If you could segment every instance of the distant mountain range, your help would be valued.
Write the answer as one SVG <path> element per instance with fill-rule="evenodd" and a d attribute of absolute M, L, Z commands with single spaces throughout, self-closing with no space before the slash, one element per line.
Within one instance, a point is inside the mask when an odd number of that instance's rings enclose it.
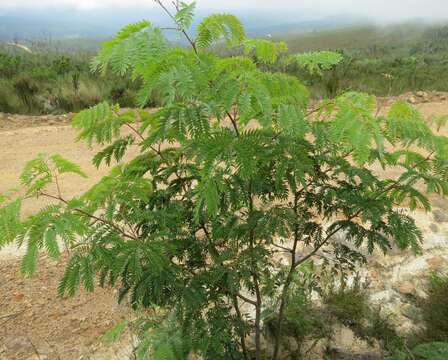
<path fill-rule="evenodd" d="M 106 38 L 112 36 L 123 26 L 131 22 L 135 22 L 144 18 L 153 21 L 156 25 L 168 26 L 171 22 L 158 11 L 154 9 L 134 10 L 115 11 L 111 10 L 79 11 L 73 11 L 63 10 L 47 12 L 40 11 L 28 12 L 7 12 L 0 13 L 0 40 L 6 41 L 17 40 L 35 40 L 89 38 Z M 348 16 L 318 17 L 305 14 L 283 13 L 271 13 L 260 11 L 241 10 L 235 14 L 240 17 L 246 27 L 249 36 L 265 36 L 269 34 L 274 34 L 289 32 L 301 32 L 328 29 L 352 25 L 366 22 L 362 19 Z M 208 13 L 198 13 L 198 19 L 204 17 Z"/>

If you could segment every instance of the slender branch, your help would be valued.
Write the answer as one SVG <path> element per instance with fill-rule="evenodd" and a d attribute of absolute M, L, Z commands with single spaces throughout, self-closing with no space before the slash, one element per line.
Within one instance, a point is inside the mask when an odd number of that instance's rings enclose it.
<path fill-rule="evenodd" d="M 129 123 L 125 123 L 125 125 L 129 128 L 143 141 L 145 141 L 145 139 L 141 133 L 135 128 L 130 124 Z"/>
<path fill-rule="evenodd" d="M 261 318 L 262 298 L 259 284 L 259 280 L 257 272 L 257 261 L 254 257 L 255 243 L 255 227 L 251 226 L 249 237 L 249 244 L 252 254 L 252 275 L 256 297 L 255 312 L 255 348 L 256 346 L 255 355 L 255 360 L 262 360 L 261 353 Z M 254 210 L 254 205 L 252 191 L 252 180 L 250 180 L 249 185 L 248 194 L 249 210 L 249 214 L 252 214 Z"/>
<path fill-rule="evenodd" d="M 73 211 L 77 212 L 87 217 L 102 223 L 110 226 L 122 235 L 127 238 L 134 240 L 138 240 L 138 238 L 134 236 L 127 233 L 117 225 L 115 223 L 89 213 L 83 210 L 78 208 L 74 208 Z M 69 204 L 69 202 L 63 198 L 59 196 L 56 196 L 42 192 L 40 192 L 39 195 L 49 198 L 57 200 L 67 205 Z"/>
<path fill-rule="evenodd" d="M 61 195 L 62 197 L 61 190 L 59 183 L 58 177 L 55 173 L 54 176 L 54 177 L 58 193 L 59 197 L 61 197 Z"/>
<path fill-rule="evenodd" d="M 293 249 L 285 247 L 275 243 L 272 243 L 273 246 L 278 248 L 284 251 L 285 252 L 291 253 L 293 250 Z"/>
<path fill-rule="evenodd" d="M 171 12 L 163 3 L 161 0 L 155 0 L 155 1 L 165 12 L 174 22 L 175 24 L 179 26 L 179 29 L 183 34 L 192 47 L 196 55 L 199 55 L 197 48 L 195 43 L 188 34 L 181 26 L 178 22 L 174 15 Z"/>
<path fill-rule="evenodd" d="M 212 257 L 217 259 L 219 257 L 219 253 L 213 245 L 211 241 L 211 237 L 209 232 L 205 225 L 206 224 L 201 224 L 201 228 L 204 232 L 209 244 L 209 250 Z M 222 289 L 233 296 L 236 296 L 246 302 L 256 307 L 257 303 L 257 302 L 253 300 L 246 297 L 238 292 L 233 292 L 226 288 L 221 286 Z M 219 265 L 223 265 L 222 261 Z"/>
<path fill-rule="evenodd" d="M 238 327 L 240 334 L 241 348 L 242 346 L 243 355 L 245 360 L 248 360 L 248 353 L 245 339 L 245 335 L 246 335 L 244 330 L 242 327 L 244 323 L 244 322 L 241 311 L 240 310 L 238 302 L 238 298 L 236 296 L 232 296 L 232 300 L 235 311 L 237 315 L 237 317 L 240 323 Z"/>
<path fill-rule="evenodd" d="M 293 277 L 294 272 L 296 267 L 295 262 L 295 256 L 297 248 L 299 241 L 299 224 L 296 222 L 294 226 L 294 238 L 293 247 L 291 251 L 291 264 L 283 287 L 282 292 L 280 299 L 280 304 L 275 336 L 274 350 L 272 359 L 277 360 L 279 353 L 280 345 L 281 331 L 284 315 L 284 313 L 289 294 L 289 290 L 292 283 Z M 297 220 L 298 214 L 298 203 L 299 195 L 297 190 L 294 195 L 294 205 L 293 210 Z"/>
<path fill-rule="evenodd" d="M 234 117 L 227 111 L 226 110 L 226 115 L 228 116 L 231 121 L 233 127 L 237 136 L 241 136 L 240 135 L 237 125 L 235 117 Z"/>

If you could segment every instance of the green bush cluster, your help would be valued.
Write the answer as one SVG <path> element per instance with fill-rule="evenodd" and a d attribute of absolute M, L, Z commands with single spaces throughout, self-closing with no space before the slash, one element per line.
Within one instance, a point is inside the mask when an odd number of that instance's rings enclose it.
<path fill-rule="evenodd" d="M 62 54 L 55 52 L 46 53 L 38 52 L 32 54 L 24 52 L 17 52 L 0 48 L 0 112 L 28 114 L 36 114 L 76 112 L 105 100 L 109 100 L 119 104 L 124 107 L 131 107 L 135 105 L 135 99 L 136 85 L 127 78 L 109 75 L 106 79 L 100 79 L 100 75 L 90 72 L 91 54 L 85 53 Z"/>
<path fill-rule="evenodd" d="M 325 346 L 329 344 L 334 335 L 334 330 L 338 324 L 345 326 L 351 329 L 356 338 L 365 341 L 370 345 L 379 347 L 384 358 L 388 360 L 440 360 L 448 358 L 448 309 L 445 302 L 448 297 L 448 276 L 441 274 L 431 274 L 428 279 L 427 297 L 418 301 L 418 306 L 421 313 L 422 323 L 415 324 L 423 329 L 417 333 L 403 337 L 398 334 L 392 321 L 381 314 L 381 308 L 370 303 L 366 284 L 364 284 L 356 277 L 349 286 L 345 280 L 333 277 L 319 278 L 319 287 L 315 288 L 313 283 L 304 280 L 303 272 L 301 277 L 297 278 L 285 312 L 285 322 L 282 328 L 283 346 L 283 353 L 289 353 L 291 359 L 305 358 L 315 345 L 319 342 Z M 275 333 L 276 313 L 266 317 L 266 327 L 268 334 Z M 338 356 L 327 346 L 326 359 L 332 359 Z M 318 299 L 312 299 L 312 290 L 317 291 Z"/>
<path fill-rule="evenodd" d="M 324 98 L 329 96 L 333 97 L 348 90 L 366 92 L 380 96 L 398 95 L 410 91 L 448 91 L 448 76 L 446 69 L 448 62 L 448 26 L 439 26 L 420 32 L 417 26 L 410 27 L 407 31 L 410 35 L 399 36 L 400 29 L 383 36 L 374 37 L 369 31 L 355 31 L 358 29 L 336 31 L 335 34 L 317 33 L 313 38 L 313 44 L 309 43 L 311 38 L 297 36 L 285 39 L 288 45 L 303 42 L 300 50 L 322 50 L 337 47 L 344 56 L 344 61 L 320 74 L 312 74 L 296 64 L 287 64 L 286 71 L 297 76 L 305 81 L 313 90 L 315 96 Z M 343 37 L 350 37 L 356 45 L 352 47 L 347 43 L 341 42 Z M 275 64 L 279 67 L 285 64 Z"/>

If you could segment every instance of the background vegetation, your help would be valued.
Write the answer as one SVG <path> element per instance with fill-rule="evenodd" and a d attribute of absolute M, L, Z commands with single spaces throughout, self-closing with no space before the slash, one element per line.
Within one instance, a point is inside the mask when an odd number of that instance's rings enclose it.
<path fill-rule="evenodd" d="M 271 70 L 281 70 L 297 76 L 309 86 L 316 98 L 332 97 L 348 90 L 362 91 L 381 96 L 397 95 L 410 91 L 448 91 L 448 26 L 440 25 L 427 26 L 415 23 L 381 28 L 370 26 L 360 26 L 328 31 L 310 32 L 301 34 L 287 33 L 275 39 L 285 41 L 291 53 L 331 49 L 341 52 L 344 56 L 344 62 L 320 74 L 311 74 L 295 64 L 287 64 L 281 59 L 271 66 Z M 116 102 L 125 107 L 135 106 L 136 94 L 139 84 L 125 77 L 110 75 L 105 79 L 89 71 L 89 64 L 98 46 L 98 42 L 93 40 L 66 40 L 49 43 L 35 43 L 31 44 L 32 54 L 10 46 L 0 46 L 0 112 L 32 114 L 59 113 L 77 111 L 105 100 Z M 215 51 L 224 53 L 223 49 L 216 48 Z"/>
<path fill-rule="evenodd" d="M 92 58 L 92 53 L 83 51 L 65 52 L 46 49 L 39 49 L 32 54 L 22 50 L 4 46 L 0 48 L 0 112 L 30 114 L 37 114 L 75 112 L 98 103 L 104 100 L 109 100 L 124 106 L 134 106 L 134 90 L 136 85 L 126 78 L 111 75 L 106 78 L 101 78 L 90 71 L 90 62 Z"/>

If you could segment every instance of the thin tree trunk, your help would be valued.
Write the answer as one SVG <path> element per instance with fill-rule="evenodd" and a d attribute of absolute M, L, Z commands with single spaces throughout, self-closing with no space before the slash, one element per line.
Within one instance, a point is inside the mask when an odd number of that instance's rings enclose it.
<path fill-rule="evenodd" d="M 245 338 L 246 333 L 245 332 L 243 328 L 243 322 L 244 322 L 239 306 L 238 299 L 236 295 L 232 296 L 233 305 L 239 321 L 240 323 L 238 327 L 238 329 L 240 336 L 241 346 L 243 354 L 245 360 L 249 360 L 246 343 Z"/>
<path fill-rule="evenodd" d="M 288 297 L 290 287 L 293 279 L 293 275 L 296 268 L 296 259 L 295 259 L 299 238 L 299 229 L 296 223 L 294 231 L 294 240 L 293 247 L 291 253 L 291 265 L 283 287 L 282 293 L 280 299 L 280 304 L 275 336 L 274 350 L 272 360 L 277 360 L 279 354 L 281 335 L 281 330 L 284 316 L 284 312 L 286 305 Z M 298 199 L 298 195 L 299 194 L 295 193 L 294 204 L 294 211 L 297 217 Z"/>
<path fill-rule="evenodd" d="M 260 290 L 259 289 L 258 279 L 256 275 L 254 275 L 255 288 L 256 292 L 257 304 L 255 309 L 256 313 L 255 320 L 255 336 L 256 356 L 256 360 L 261 360 L 261 306 L 262 306 Z"/>

